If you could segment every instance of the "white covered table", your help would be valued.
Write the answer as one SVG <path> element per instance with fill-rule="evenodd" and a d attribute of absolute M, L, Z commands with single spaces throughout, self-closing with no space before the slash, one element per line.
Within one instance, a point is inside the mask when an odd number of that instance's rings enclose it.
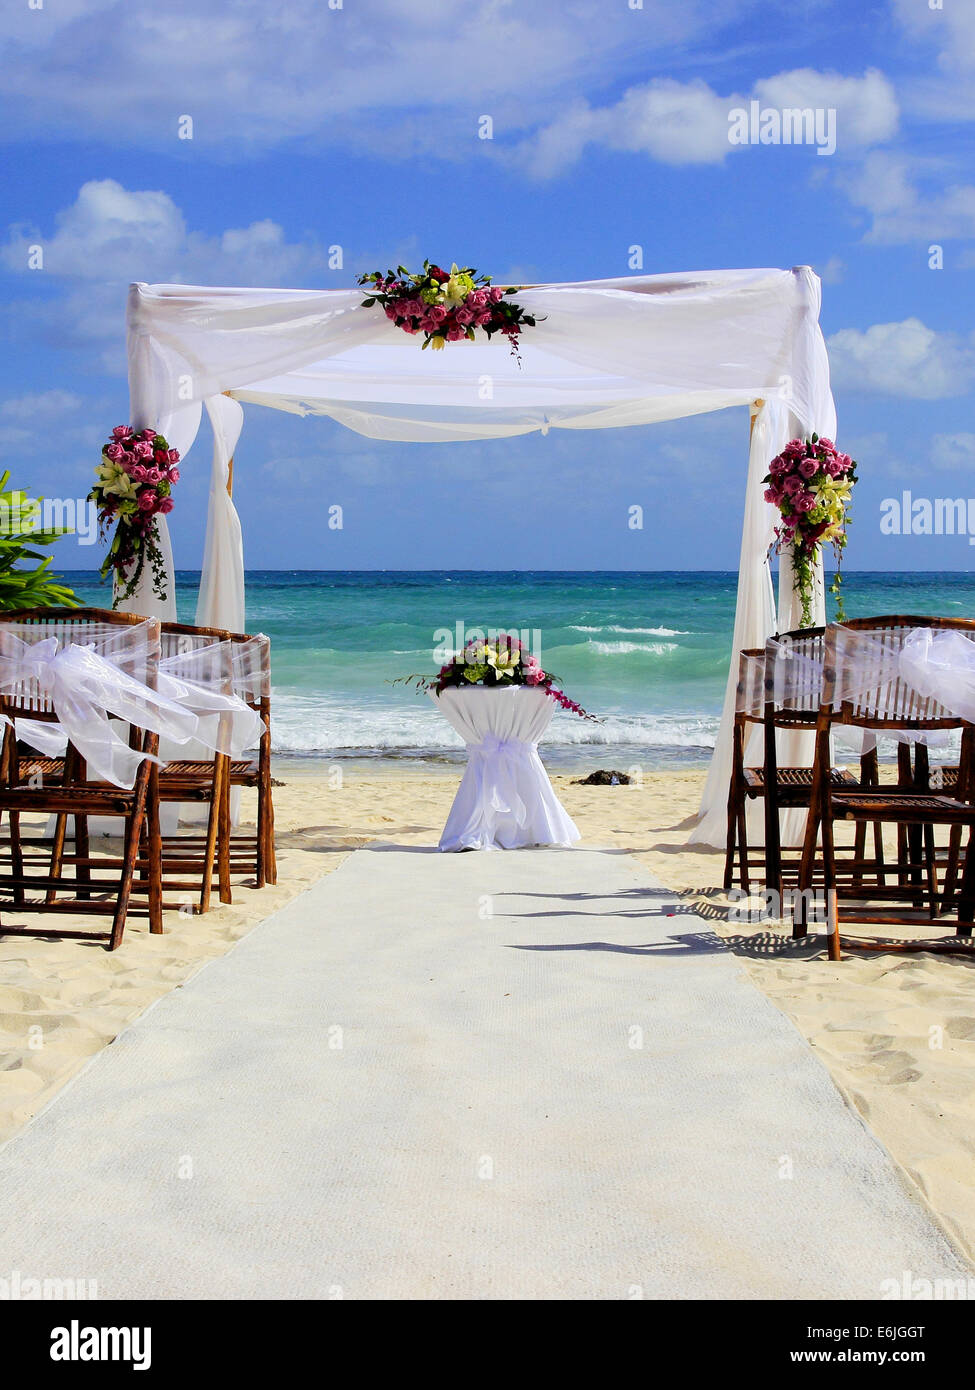
<path fill-rule="evenodd" d="M 449 688 L 438 695 L 431 691 L 433 702 L 467 744 L 468 763 L 439 843 L 440 850 L 516 848 L 537 845 L 570 845 L 581 835 L 556 796 L 536 750 L 557 706 L 544 691 L 526 686 Z"/>

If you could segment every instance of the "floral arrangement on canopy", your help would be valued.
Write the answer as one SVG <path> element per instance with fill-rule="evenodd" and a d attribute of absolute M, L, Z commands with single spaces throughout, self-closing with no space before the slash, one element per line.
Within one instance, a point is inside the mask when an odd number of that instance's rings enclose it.
<path fill-rule="evenodd" d="M 441 668 L 437 676 L 415 675 L 399 678 L 423 691 L 432 690 L 438 695 L 448 688 L 462 688 L 470 686 L 501 687 L 528 686 L 542 690 L 562 708 L 585 719 L 600 722 L 561 690 L 559 678 L 544 670 L 536 657 L 520 639 L 505 632 L 492 639 L 477 638 L 468 642 L 463 649 Z"/>
<path fill-rule="evenodd" d="M 513 354 L 518 357 L 519 336 L 525 326 L 535 326 L 536 318 L 506 296 L 516 294 L 518 289 L 493 286 L 490 276 L 479 275 L 474 267 L 459 268 L 455 262 L 448 272 L 424 259 L 422 273 L 414 274 L 401 265 L 396 271 L 376 272 L 358 277 L 357 284 L 370 287 L 370 292 L 362 302 L 363 308 L 380 304 L 391 321 L 409 335 L 424 334 L 423 348 L 443 349 L 446 343 L 463 340 L 474 341 L 478 328 L 490 339 L 497 332 L 509 340 Z"/>
<path fill-rule="evenodd" d="M 98 507 L 100 536 L 105 540 L 113 523 L 117 523 L 114 536 L 100 570 L 103 580 L 112 572 L 115 582 L 113 607 L 133 596 L 148 561 L 152 571 L 153 593 L 165 601 L 165 563 L 158 541 L 157 516 L 169 513 L 173 509 L 172 488 L 179 480 L 179 452 L 169 447 L 167 440 L 153 429 L 135 430 L 132 426 L 123 425 L 113 428 L 111 439 L 103 446 L 101 462 L 96 466 L 96 481 L 88 496 Z"/>
<path fill-rule="evenodd" d="M 771 463 L 764 498 L 779 509 L 783 521 L 775 530 L 774 548 L 778 553 L 786 546 L 792 546 L 794 587 L 801 601 L 801 627 L 811 627 L 816 565 L 821 545 L 832 544 L 838 568 L 830 591 L 837 601 L 837 621 L 843 622 L 845 614 L 841 591 L 841 559 L 847 541 L 846 528 L 849 522 L 849 507 L 853 486 L 857 480 L 856 463 L 850 456 L 839 451 L 833 442 L 814 433 L 807 439 L 792 439 Z"/>

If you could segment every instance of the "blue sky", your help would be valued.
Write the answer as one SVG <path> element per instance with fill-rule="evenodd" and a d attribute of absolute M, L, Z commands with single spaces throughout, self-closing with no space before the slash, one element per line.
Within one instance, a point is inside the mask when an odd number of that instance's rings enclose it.
<path fill-rule="evenodd" d="M 975 496 L 975 3 L 961 0 L 880 0 L 876 3 L 616 0 L 342 0 L 218 4 L 211 0 L 24 0 L 0 17 L 4 106 L 0 265 L 7 351 L 0 393 L 0 456 L 18 483 L 44 495 L 84 496 L 103 438 L 128 415 L 124 362 L 124 293 L 129 280 L 337 287 L 380 265 L 435 259 L 473 264 L 502 280 L 553 281 L 626 275 L 628 247 L 642 245 L 646 272 L 810 263 L 824 276 L 823 327 L 830 345 L 841 445 L 859 459 L 861 476 L 846 562 L 851 569 L 972 569 L 975 550 L 964 537 L 882 536 L 879 502 L 908 488 L 917 496 Z M 740 410 L 659 426 L 454 445 L 392 445 L 362 438 L 325 419 L 300 419 L 250 406 L 234 475 L 249 568 L 736 568 L 748 421 Z M 730 146 L 727 110 L 755 98 L 765 106 L 835 107 L 838 148 L 828 157 L 807 146 Z M 178 567 L 197 568 L 202 548 L 210 443 L 203 430 L 184 467 L 172 528 Z M 65 541 L 63 567 L 96 567 L 101 553 Z M 344 507 L 344 530 L 328 531 L 323 514 L 332 502 Z M 628 530 L 627 508 L 645 507 L 645 530 Z M 44 269 L 27 269 L 28 246 L 44 247 Z M 344 269 L 328 269 L 328 246 L 342 246 Z M 494 139 L 478 139 L 479 117 L 492 116 Z M 183 115 L 193 117 L 193 139 L 177 138 Z M 942 247 L 943 269 L 929 269 L 930 246 Z"/>

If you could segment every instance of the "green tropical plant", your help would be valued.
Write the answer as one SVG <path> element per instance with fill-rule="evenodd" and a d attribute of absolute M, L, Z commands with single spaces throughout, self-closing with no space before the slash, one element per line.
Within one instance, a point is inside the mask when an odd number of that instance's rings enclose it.
<path fill-rule="evenodd" d="M 64 535 L 72 533 L 69 528 L 40 529 L 41 499 L 30 498 L 21 489 L 8 489 L 10 475 L 8 469 L 0 477 L 0 612 L 28 608 L 78 605 L 78 600 L 71 589 L 56 582 L 57 577 L 48 571 L 54 557 L 42 554 L 38 547 L 49 547 Z M 33 569 L 25 566 L 28 561 L 40 561 Z"/>

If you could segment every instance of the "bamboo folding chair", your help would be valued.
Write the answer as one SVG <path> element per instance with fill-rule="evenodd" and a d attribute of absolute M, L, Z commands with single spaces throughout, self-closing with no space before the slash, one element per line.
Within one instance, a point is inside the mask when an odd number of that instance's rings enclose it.
<path fill-rule="evenodd" d="M 202 841 L 177 834 L 160 834 L 160 868 L 164 895 L 193 893 L 195 902 L 167 897 L 162 907 L 206 913 L 210 906 L 213 880 L 216 874 L 220 902 L 232 902 L 230 857 L 228 851 L 230 819 L 228 771 L 230 756 L 215 750 L 202 749 L 195 755 L 183 756 L 165 745 L 160 749 L 164 762 L 156 777 L 160 804 L 201 803 L 207 806 L 207 825 Z M 172 676 L 205 682 L 223 694 L 232 694 L 232 665 L 227 632 L 217 629 L 166 622 L 161 624 L 160 660 Z M 144 844 L 132 892 L 148 892 L 149 867 Z M 81 865 L 80 850 L 76 856 L 64 856 L 65 862 Z"/>
<path fill-rule="evenodd" d="M 7 811 L 10 873 L 0 864 L 0 892 L 4 906 L 13 905 L 17 912 L 112 915 L 112 928 L 102 932 L 2 924 L 2 934 L 105 940 L 112 951 L 121 944 L 134 881 L 141 840 L 145 840 L 144 868 L 150 931 L 161 931 L 162 901 L 158 820 L 158 734 L 128 724 L 125 729 L 129 748 L 143 755 L 131 789 L 89 779 L 84 757 L 69 740 L 64 758 L 42 759 L 21 755 L 13 721 L 21 717 L 41 724 L 58 722 L 59 717 L 50 694 L 36 675 L 30 675 L 0 697 L 0 710 L 12 723 L 5 725 L 0 763 L 0 816 Z M 125 649 L 127 674 L 152 689 L 159 658 L 159 623 L 142 617 L 92 608 L 27 610 L 2 615 L 3 632 L 33 645 L 55 637 L 61 646 L 101 644 L 109 660 L 113 642 L 105 638 L 106 630 L 118 629 L 117 650 Z M 27 872 L 20 817 L 35 811 L 55 816 L 54 840 L 29 842 L 51 848 L 49 872 Z M 86 838 L 87 818 L 92 815 L 122 819 L 123 852 L 118 860 L 91 861 Z M 74 817 L 76 846 L 84 863 L 74 878 L 65 879 L 56 864 L 59 836 L 62 847 L 67 817 Z M 94 864 L 109 872 L 109 877 L 96 877 L 91 871 Z M 29 892 L 43 892 L 42 898 L 28 897 Z"/>
<path fill-rule="evenodd" d="M 187 625 L 165 624 L 164 629 L 175 634 L 206 633 L 230 642 L 233 667 L 233 693 L 261 718 L 264 727 L 255 757 L 229 758 L 226 764 L 226 787 L 222 794 L 218 843 L 218 864 L 229 864 L 234 873 L 254 873 L 258 889 L 277 882 L 271 768 L 270 639 L 263 634 L 251 635 L 196 628 Z M 231 831 L 229 792 L 233 787 L 257 789 L 257 822 L 254 836 Z M 187 835 L 181 842 L 188 854 L 205 852 L 205 838 Z M 185 775 L 189 780 L 205 771 L 203 767 L 186 764 Z M 225 895 L 221 886 L 221 901 L 230 901 Z"/>
<path fill-rule="evenodd" d="M 229 853 L 230 813 L 229 790 L 229 754 L 206 749 L 198 756 L 168 757 L 160 775 L 160 799 L 165 803 L 201 802 L 207 806 L 207 825 L 200 852 L 195 853 L 185 838 L 178 834 L 163 836 L 162 860 L 165 889 L 197 892 L 196 912 L 204 913 L 209 910 L 213 878 L 216 871 L 220 903 L 232 903 L 231 868 Z M 199 679 L 201 661 L 207 666 L 206 674 L 225 696 L 233 693 L 233 675 L 229 633 L 219 629 L 168 622 L 161 624 L 161 657 L 173 674 L 180 675 L 179 658 L 188 657 L 188 672 Z M 171 877 L 188 874 L 192 877 Z"/>
<path fill-rule="evenodd" d="M 970 937 L 975 904 L 975 804 L 928 788 L 926 781 L 928 760 L 924 737 L 929 731 L 964 730 L 962 769 L 972 754 L 971 726 L 931 697 L 922 696 L 897 674 L 896 661 L 910 632 L 919 628 L 955 630 L 975 638 L 975 621 L 893 615 L 826 629 L 823 699 L 817 723 L 813 789 L 805 831 L 793 935 L 805 936 L 807 897 L 814 881 L 816 846 L 822 837 L 822 879 L 826 893 L 829 959 L 841 959 L 840 927 L 843 921 L 883 925 L 917 925 L 919 910 L 927 910 L 929 921 L 953 907 L 957 910 L 956 938 Z M 923 841 L 925 875 L 920 874 L 920 856 L 912 854 L 910 875 L 900 859 L 896 867 L 899 883 L 887 885 L 884 873 L 874 885 L 838 883 L 833 823 L 839 819 L 881 827 L 888 823 Z M 897 736 L 904 750 L 899 759 L 900 784 L 896 787 L 836 788 L 829 779 L 831 728 L 838 724 Z M 955 832 L 959 847 L 964 829 L 970 833 L 963 871 L 950 890 L 938 888 L 934 831 L 939 824 Z M 853 675 L 853 660 L 848 654 L 858 631 L 873 644 L 875 674 Z M 854 944 L 870 949 L 958 949 L 952 942 L 858 941 Z M 906 905 L 895 912 L 840 908 L 840 898 Z M 909 775 L 911 743 L 914 747 L 916 765 Z M 967 785 L 971 786 L 971 770 L 964 772 Z"/>
<path fill-rule="evenodd" d="M 253 866 L 263 887 L 266 859 L 260 848 L 269 840 L 273 850 L 273 813 L 270 809 L 269 640 L 215 628 L 175 623 L 162 623 L 160 657 L 172 674 L 180 675 L 180 657 L 188 658 L 182 674 L 218 684 L 224 694 L 235 694 L 241 684 L 245 689 L 242 699 L 266 720 L 257 759 L 231 759 L 227 754 L 203 749 L 195 756 L 167 756 L 156 778 L 161 803 L 203 802 L 207 805 L 207 825 L 203 836 L 178 834 L 161 836 L 161 869 L 165 891 L 196 894 L 192 910 L 203 914 L 209 909 L 214 875 L 221 903 L 232 903 L 231 871 L 246 872 Z M 249 855 L 246 847 L 231 839 L 230 792 L 232 771 L 238 785 L 255 785 L 259 788 L 257 853 Z M 61 818 L 55 833 L 52 873 L 59 877 L 65 865 L 73 866 L 78 877 L 83 879 L 93 861 L 105 866 L 114 864 L 105 856 L 91 861 L 87 816 L 74 817 L 74 854 L 65 853 L 66 817 Z M 64 776 L 64 760 L 33 755 L 22 762 L 21 777 L 54 784 Z M 148 892 L 149 869 L 144 842 L 132 891 Z M 163 903 L 163 907 L 187 908 L 182 898 Z M 79 610 L 44 610 L 76 614 Z M 45 848 L 46 840 L 31 842 Z"/>
<path fill-rule="evenodd" d="M 764 716 L 764 648 L 740 650 L 735 713 L 733 727 L 732 766 L 727 807 L 727 834 L 723 885 L 726 892 L 733 887 L 736 857 L 738 858 L 739 884 L 746 893 L 750 890 L 750 865 L 747 826 L 748 802 L 765 795 L 761 769 L 745 768 L 745 754 L 750 733 L 762 723 Z"/>
<path fill-rule="evenodd" d="M 724 885 L 729 890 L 734 882 L 734 861 L 737 850 L 740 888 L 747 893 L 751 884 L 749 847 L 747 837 L 747 802 L 760 800 L 764 803 L 765 839 L 763 858 L 765 885 L 783 895 L 783 874 L 780 813 L 791 808 L 808 809 L 812 786 L 812 766 L 778 766 L 776 730 L 814 730 L 821 702 L 823 628 L 795 630 L 769 639 L 766 647 L 740 652 L 733 744 L 733 762 L 728 808 L 728 825 Z M 761 725 L 764 733 L 764 752 L 762 765 L 746 767 L 744 760 L 750 727 Z M 844 769 L 833 769 L 830 774 L 837 785 L 858 786 L 858 779 Z M 861 778 L 869 775 L 869 760 L 861 766 Z M 793 677 L 787 683 L 781 679 L 784 669 Z"/>
<path fill-rule="evenodd" d="M 761 783 L 765 807 L 765 886 L 775 891 L 782 902 L 784 891 L 783 857 L 780 814 L 790 809 L 808 810 L 813 788 L 813 765 L 778 766 L 777 732 L 814 732 L 822 703 L 825 627 L 794 630 L 769 639 L 764 652 L 764 768 L 748 770 L 756 784 Z M 876 747 L 861 753 L 859 778 L 846 769 L 830 765 L 829 780 L 836 789 L 875 786 L 879 779 Z M 851 870 L 858 881 L 867 867 L 882 869 L 884 860 L 882 833 L 875 831 L 875 861 L 865 860 L 866 826 L 858 827 Z"/>
<path fill-rule="evenodd" d="M 236 635 L 232 638 L 234 659 L 234 692 L 260 716 L 264 727 L 256 759 L 230 762 L 229 777 L 231 786 L 256 788 L 258 795 L 257 828 L 253 844 L 253 863 L 258 887 L 277 882 L 271 767 L 271 687 L 270 640 L 264 633 L 253 636 Z"/>

